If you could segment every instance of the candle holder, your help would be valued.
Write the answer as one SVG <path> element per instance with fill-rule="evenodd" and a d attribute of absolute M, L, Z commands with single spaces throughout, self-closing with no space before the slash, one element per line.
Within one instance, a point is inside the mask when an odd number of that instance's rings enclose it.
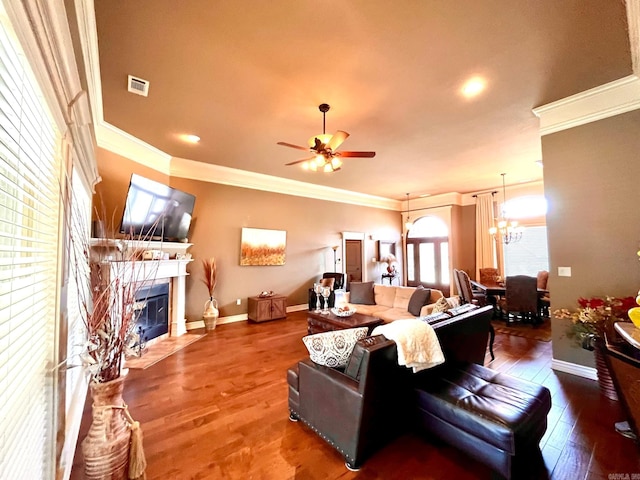
<path fill-rule="evenodd" d="M 324 299 L 324 308 L 321 313 L 323 314 L 327 314 L 329 313 L 328 304 L 328 299 L 331 293 L 331 289 L 328 287 L 323 287 L 322 290 L 322 296 Z"/>
<path fill-rule="evenodd" d="M 314 291 L 316 295 L 316 306 L 315 313 L 320 313 L 321 311 L 321 300 L 320 298 L 322 294 L 323 288 L 321 284 L 319 283 L 314 283 Z"/>

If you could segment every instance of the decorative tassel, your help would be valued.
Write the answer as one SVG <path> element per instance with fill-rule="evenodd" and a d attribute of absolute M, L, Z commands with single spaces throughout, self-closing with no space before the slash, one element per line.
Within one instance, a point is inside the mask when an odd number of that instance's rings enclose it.
<path fill-rule="evenodd" d="M 129 466 L 128 475 L 130 480 L 143 480 L 147 478 L 145 472 L 147 465 L 143 447 L 143 439 L 142 430 L 138 421 L 134 421 L 131 427 L 131 436 L 129 456 Z"/>
<path fill-rule="evenodd" d="M 129 424 L 131 431 L 131 435 L 129 447 L 129 457 L 128 480 L 145 480 L 146 476 L 145 472 L 147 465 L 143 447 L 143 436 L 139 421 L 134 421 L 130 414 L 126 405 L 124 405 L 124 412 Z"/>

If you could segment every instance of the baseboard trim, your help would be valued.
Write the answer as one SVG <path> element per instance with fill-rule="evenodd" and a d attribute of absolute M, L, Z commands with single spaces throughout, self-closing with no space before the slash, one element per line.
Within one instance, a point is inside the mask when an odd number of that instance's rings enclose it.
<path fill-rule="evenodd" d="M 227 324 L 248 320 L 248 314 L 240 314 L 236 315 L 223 317 L 218 318 L 216 326 Z M 186 325 L 187 330 L 192 330 L 205 327 L 203 320 L 197 320 L 195 321 L 187 322 Z M 306 304 L 300 304 L 296 305 L 288 306 L 286 310 L 288 312 L 293 312 L 307 310 L 309 306 Z"/>
<path fill-rule="evenodd" d="M 595 368 L 555 359 L 552 360 L 551 368 L 554 370 L 582 377 L 588 379 L 592 380 L 597 381 L 597 372 Z"/>

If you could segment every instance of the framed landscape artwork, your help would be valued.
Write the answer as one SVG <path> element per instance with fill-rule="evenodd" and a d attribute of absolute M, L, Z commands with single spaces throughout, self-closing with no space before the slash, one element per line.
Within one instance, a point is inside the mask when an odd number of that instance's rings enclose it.
<path fill-rule="evenodd" d="M 286 231 L 250 228 L 242 228 L 240 266 L 254 266 L 285 265 L 286 236 Z"/>

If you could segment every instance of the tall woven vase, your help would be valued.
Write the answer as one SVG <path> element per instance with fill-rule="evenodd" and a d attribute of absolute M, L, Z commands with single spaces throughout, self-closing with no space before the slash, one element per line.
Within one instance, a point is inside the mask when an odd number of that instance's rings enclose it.
<path fill-rule="evenodd" d="M 611 400 L 618 401 L 617 393 L 608 366 L 604 357 L 605 353 L 603 351 L 604 346 L 597 344 L 594 350 L 595 361 L 599 385 L 601 393 Z"/>
<path fill-rule="evenodd" d="M 127 479 L 128 473 L 129 449 L 131 434 L 123 407 L 124 403 L 122 398 L 125 376 L 123 375 L 114 380 L 103 383 L 92 382 L 90 386 L 93 400 L 92 411 L 92 422 L 87 435 L 82 443 L 82 450 L 85 462 L 85 478 L 90 480 L 99 479 L 109 479 L 116 480 Z"/>

